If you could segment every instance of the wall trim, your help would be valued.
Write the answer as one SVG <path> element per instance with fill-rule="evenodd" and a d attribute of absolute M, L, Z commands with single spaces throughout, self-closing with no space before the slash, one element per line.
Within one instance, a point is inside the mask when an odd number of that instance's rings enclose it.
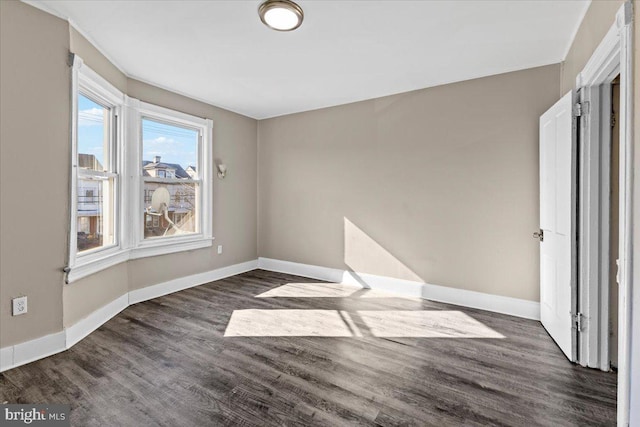
<path fill-rule="evenodd" d="M 259 259 L 244 262 L 134 290 L 127 292 L 74 324 L 59 332 L 11 346 L 0 348 L 0 372 L 5 371 L 38 360 L 69 349 L 129 306 L 141 302 L 257 269 L 290 274 L 353 286 L 375 289 L 410 297 L 417 297 L 435 301 L 495 312 L 530 319 L 539 320 L 539 303 L 520 299 L 465 290 L 418 282 L 300 263 L 260 257 Z"/>
<path fill-rule="evenodd" d="M 65 350 L 66 345 L 65 330 L 17 344 L 8 348 L 1 349 L 0 352 L 3 356 L 9 357 L 9 360 L 3 360 L 2 366 L 0 366 L 0 371 L 2 371 L 23 365 L 47 357 Z"/>
<path fill-rule="evenodd" d="M 258 268 L 270 271 L 297 275 L 310 278 L 385 291 L 410 297 L 415 297 L 489 311 L 529 319 L 540 320 L 540 307 L 539 302 L 436 285 L 369 274 L 293 262 L 260 257 L 258 261 Z"/>
<path fill-rule="evenodd" d="M 131 305 L 189 288 L 226 278 L 235 275 L 254 270 L 258 267 L 258 260 L 252 260 L 247 262 L 232 265 L 209 271 L 171 280 L 160 284 L 133 290 L 128 293 L 128 305 Z"/>
<path fill-rule="evenodd" d="M 4 371 L 41 359 L 69 349 L 129 306 L 141 302 L 182 290 L 253 270 L 258 269 L 258 259 L 223 267 L 206 272 L 192 275 L 128 292 L 115 299 L 62 331 L 10 346 L 0 348 L 0 372 Z"/>
<path fill-rule="evenodd" d="M 125 294 L 117 298 L 106 305 L 98 309 L 65 330 L 66 334 L 66 349 L 70 348 L 94 331 L 107 321 L 128 307 L 128 293 Z"/>

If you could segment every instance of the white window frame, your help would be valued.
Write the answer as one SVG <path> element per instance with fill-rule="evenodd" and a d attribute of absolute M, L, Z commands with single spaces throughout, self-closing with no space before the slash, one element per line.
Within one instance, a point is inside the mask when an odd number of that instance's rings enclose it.
<path fill-rule="evenodd" d="M 123 116 L 124 94 L 111 85 L 104 79 L 84 64 L 81 58 L 74 54 L 72 72 L 72 120 L 71 132 L 72 136 L 70 234 L 69 256 L 67 281 L 76 277 L 83 277 L 94 272 L 123 261 L 126 257 L 122 255 L 123 248 L 122 227 L 123 206 L 121 202 L 122 187 L 121 183 L 123 174 L 121 149 L 123 133 Z M 103 175 L 106 179 L 110 178 L 114 179 L 113 188 L 113 211 L 114 243 L 80 253 L 77 248 L 77 222 L 79 169 L 78 164 L 78 96 L 81 92 L 110 107 L 114 118 L 109 130 L 111 142 L 109 163 L 113 165 L 113 173 L 95 171 L 92 175 Z"/>
<path fill-rule="evenodd" d="M 65 269 L 67 284 L 130 259 L 167 254 L 209 247 L 213 245 L 212 226 L 213 221 L 212 206 L 212 121 L 140 101 L 124 94 L 84 64 L 80 57 L 73 55 L 71 95 L 72 100 L 71 125 L 72 147 L 70 191 L 70 225 L 68 263 Z M 199 190 L 196 194 L 196 233 L 184 235 L 144 239 L 145 218 L 142 167 L 142 132 L 141 122 L 143 117 L 195 129 L 199 131 L 198 156 L 196 170 L 200 170 L 197 179 Z M 115 139 L 110 160 L 115 162 L 114 197 L 114 244 L 79 253 L 77 249 L 78 167 L 77 155 L 78 97 L 80 90 L 112 108 L 115 118 L 112 132 Z M 175 182 L 173 178 L 154 178 L 158 181 Z M 97 170 L 96 175 L 102 174 Z"/>
<path fill-rule="evenodd" d="M 131 255 L 132 259 L 143 257 L 162 255 L 182 251 L 198 249 L 212 246 L 212 209 L 211 205 L 212 195 L 212 121 L 144 102 L 127 96 L 126 104 L 128 109 L 128 124 L 127 128 L 129 144 L 129 164 L 132 168 L 128 174 L 133 177 L 133 181 L 129 187 L 131 189 L 129 202 L 133 209 L 130 213 L 131 238 L 134 245 Z M 142 171 L 142 119 L 148 119 L 198 130 L 199 136 L 197 166 L 201 168 L 201 172 L 196 180 L 189 180 L 198 183 L 198 190 L 196 194 L 196 232 L 185 235 L 160 237 L 149 239 L 144 239 L 144 189 Z M 174 178 L 150 178 L 156 182 L 175 182 Z"/>

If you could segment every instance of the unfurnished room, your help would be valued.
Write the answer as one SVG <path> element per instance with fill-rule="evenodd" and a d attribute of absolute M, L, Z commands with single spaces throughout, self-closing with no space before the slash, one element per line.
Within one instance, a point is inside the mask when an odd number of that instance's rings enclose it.
<path fill-rule="evenodd" d="M 0 426 L 603 426 L 640 427 L 640 171 L 640 4 L 631 0 L 0 0 Z"/>

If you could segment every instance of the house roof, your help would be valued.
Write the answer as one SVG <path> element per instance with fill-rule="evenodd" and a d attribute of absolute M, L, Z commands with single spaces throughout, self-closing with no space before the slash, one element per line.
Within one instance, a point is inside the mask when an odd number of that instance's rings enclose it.
<path fill-rule="evenodd" d="M 177 178 L 184 178 L 186 179 L 191 178 L 189 175 L 181 165 L 177 164 L 161 162 L 160 163 L 156 163 L 146 160 L 142 160 L 143 174 L 145 176 L 150 176 L 147 170 L 152 169 L 175 169 L 175 174 Z"/>
<path fill-rule="evenodd" d="M 89 154 L 79 153 L 78 156 L 78 165 L 80 168 L 96 170 L 104 170 L 103 166 L 93 154 Z"/>

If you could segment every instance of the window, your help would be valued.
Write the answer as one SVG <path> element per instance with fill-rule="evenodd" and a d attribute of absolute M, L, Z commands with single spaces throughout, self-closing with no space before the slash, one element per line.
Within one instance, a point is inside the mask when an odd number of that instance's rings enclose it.
<path fill-rule="evenodd" d="M 135 111 L 134 118 L 138 128 L 130 132 L 138 138 L 137 145 L 140 189 L 138 191 L 140 203 L 136 217 L 139 225 L 138 250 L 156 254 L 199 247 L 210 246 L 212 238 L 211 233 L 211 125 L 210 121 L 145 103 L 138 102 L 131 105 Z M 150 220 L 151 226 L 147 225 Z"/>
<path fill-rule="evenodd" d="M 123 107 L 124 95 L 118 91 L 82 63 L 78 58 L 74 58 L 72 92 L 72 165 L 71 176 L 72 184 L 69 265 L 71 269 L 81 272 L 97 261 L 118 253 L 121 247 L 120 200 L 121 171 L 118 156 L 118 148 L 121 143 L 118 119 Z"/>
<path fill-rule="evenodd" d="M 80 255 L 85 252 L 110 246 L 115 244 L 115 211 L 114 196 L 117 177 L 116 163 L 112 157 L 115 143 L 113 129 L 115 117 L 113 106 L 106 100 L 95 94 L 91 94 L 81 86 L 78 94 L 77 107 L 77 144 L 76 149 L 77 153 L 76 164 L 78 195 L 76 214 L 78 224 L 77 239 L 77 251 Z M 94 193 L 99 196 L 94 199 Z M 80 222 L 83 226 L 80 232 Z"/>
<path fill-rule="evenodd" d="M 66 280 L 70 282 L 129 259 L 207 247 L 212 245 L 211 224 L 211 121 L 142 102 L 127 97 L 86 66 L 80 58 L 73 56 L 72 206 L 69 260 Z M 123 126 L 125 115 L 127 126 Z"/>
<path fill-rule="evenodd" d="M 142 128 L 142 150 L 143 156 L 142 165 L 143 186 L 145 192 L 154 191 L 154 196 L 144 204 L 144 213 L 163 218 L 166 223 L 166 229 L 157 228 L 145 229 L 144 238 L 164 237 L 194 233 L 198 232 L 198 209 L 197 195 L 200 189 L 200 178 L 196 175 L 190 175 L 185 171 L 189 164 L 198 163 L 197 159 L 200 134 L 198 128 L 191 128 L 144 117 L 141 122 Z M 179 224 L 170 218 L 175 218 L 177 214 L 191 220 L 183 220 Z M 174 174 L 168 172 L 174 170 Z"/>

